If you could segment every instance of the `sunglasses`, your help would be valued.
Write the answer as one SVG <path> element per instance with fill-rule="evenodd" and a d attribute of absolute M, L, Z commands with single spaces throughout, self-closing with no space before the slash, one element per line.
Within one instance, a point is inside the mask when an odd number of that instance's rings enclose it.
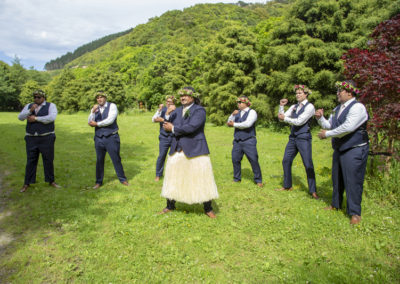
<path fill-rule="evenodd" d="M 34 99 L 39 99 L 43 97 L 40 96 L 34 96 Z"/>
<path fill-rule="evenodd" d="M 242 104 L 240 103 L 245 103 L 241 101 L 237 101 L 237 103 Z"/>

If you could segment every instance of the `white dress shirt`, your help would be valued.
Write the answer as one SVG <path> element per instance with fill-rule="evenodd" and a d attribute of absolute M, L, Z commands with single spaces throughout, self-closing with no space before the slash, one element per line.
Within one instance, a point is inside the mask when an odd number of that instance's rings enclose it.
<path fill-rule="evenodd" d="M 257 114 L 255 110 L 254 109 L 250 109 L 250 112 L 249 109 L 249 107 L 246 108 L 240 111 L 240 116 L 241 118 L 244 114 L 249 111 L 249 115 L 248 113 L 247 119 L 243 122 L 234 122 L 234 127 L 240 129 L 245 129 L 250 127 L 256 122 L 257 118 Z M 233 121 L 235 120 L 235 116 L 231 114 L 229 118 L 228 119 L 228 123 L 229 121 Z"/>
<path fill-rule="evenodd" d="M 110 103 L 110 106 L 109 112 L 107 118 L 97 122 L 97 126 L 100 127 L 104 127 L 110 125 L 114 122 L 117 117 L 118 113 L 117 107 L 114 103 Z M 91 110 L 88 120 L 88 122 L 93 121 L 95 121 L 95 115 L 97 111 L 100 111 L 102 115 L 105 109 L 108 105 L 109 103 L 107 102 L 102 106 L 98 105 L 98 109 L 94 114 Z"/>
<path fill-rule="evenodd" d="M 279 106 L 279 113 L 284 113 L 285 117 L 283 121 L 289 123 L 290 125 L 299 126 L 303 125 L 315 114 L 315 110 L 314 106 L 310 103 L 311 104 L 308 104 L 304 110 L 305 111 L 296 118 L 291 118 L 292 113 L 295 106 L 296 105 L 292 105 L 285 113 L 284 110 L 284 106 Z M 309 101 L 306 99 L 301 102 L 296 110 L 296 114 L 297 113 L 304 107 L 304 105 Z M 300 104 L 302 104 L 301 108 Z"/>
<path fill-rule="evenodd" d="M 336 137 L 340 138 L 354 131 L 364 123 L 368 120 L 368 114 L 366 109 L 364 105 L 360 103 L 355 103 L 350 109 L 346 117 L 346 121 L 334 129 L 326 131 L 326 137 Z M 317 121 L 323 129 L 332 129 L 332 123 L 333 115 L 332 113 L 327 121 L 323 116 Z M 354 97 L 343 104 L 345 109 L 353 101 L 356 99 Z"/>
<path fill-rule="evenodd" d="M 57 109 L 55 104 L 51 103 L 49 107 L 48 115 L 44 116 L 37 116 L 35 120 L 44 124 L 48 124 L 55 121 L 57 114 L 58 114 Z M 28 116 L 32 115 L 36 115 L 42 107 L 46 105 L 48 103 L 45 101 L 37 107 L 35 111 L 31 113 L 29 107 L 30 104 L 27 104 L 23 109 L 18 116 L 18 119 L 22 121 L 26 119 L 27 119 Z"/>
<path fill-rule="evenodd" d="M 183 107 L 182 110 L 182 117 L 184 117 L 185 112 L 189 110 L 191 106 L 192 107 L 194 105 L 194 101 L 192 104 L 186 107 Z M 170 116 L 171 115 L 165 115 L 166 120 L 168 120 Z M 172 126 L 172 133 L 174 133 L 174 126 Z"/>
<path fill-rule="evenodd" d="M 152 122 L 157 122 L 154 120 L 161 116 L 161 112 L 163 112 L 161 110 L 157 110 L 155 114 L 154 114 L 152 118 Z"/>

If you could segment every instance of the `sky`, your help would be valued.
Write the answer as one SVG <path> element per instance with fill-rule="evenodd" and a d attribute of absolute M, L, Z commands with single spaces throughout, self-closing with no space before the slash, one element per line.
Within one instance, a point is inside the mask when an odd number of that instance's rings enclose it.
<path fill-rule="evenodd" d="M 69 0 L 0 0 L 0 60 L 10 65 L 16 56 L 27 70 L 32 67 L 37 70 L 44 70 L 45 63 L 51 60 L 73 51 L 82 45 L 107 35 L 127 30 L 141 24 L 147 23 L 150 18 L 159 16 L 170 10 L 180 10 L 201 3 L 235 3 L 239 0 L 226 1 L 222 0 L 213 1 L 203 0 Z M 266 0 L 251 0 L 243 2 L 260 3 L 265 3 Z"/>

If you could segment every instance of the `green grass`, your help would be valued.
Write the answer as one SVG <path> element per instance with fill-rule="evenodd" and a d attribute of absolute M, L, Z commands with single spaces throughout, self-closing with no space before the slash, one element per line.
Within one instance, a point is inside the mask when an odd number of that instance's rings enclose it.
<path fill-rule="evenodd" d="M 281 162 L 288 134 L 273 132 L 267 129 L 258 129 L 257 134 L 260 160 L 265 186 L 262 190 L 253 184 L 250 165 L 245 158 L 242 165 L 243 173 L 242 184 L 232 183 L 231 153 L 233 129 L 207 124 L 206 131 L 216 182 L 221 197 L 213 203 L 218 219 L 210 219 L 205 216 L 201 205 L 190 206 L 178 203 L 176 212 L 161 216 L 156 213 L 165 207 L 165 200 L 160 197 L 161 183 L 155 182 L 155 163 L 158 153 L 158 124 L 151 124 L 151 114 L 120 115 L 118 119 L 121 139 L 121 155 L 126 174 L 131 185 L 127 188 L 119 184 L 110 160 L 107 155 L 104 186 L 96 191 L 91 189 L 95 181 L 95 154 L 92 129 L 87 124 L 87 114 L 59 115 L 56 122 L 56 150 L 55 167 L 56 181 L 64 188 L 55 190 L 44 183 L 42 163 L 39 163 L 37 183 L 22 195 L 19 190 L 23 183 L 25 160 L 24 123 L 19 121 L 16 113 L 0 113 L 0 169 L 3 175 L 1 194 L 3 207 L 0 212 L 0 282 L 23 283 L 75 282 L 80 283 L 179 283 L 186 282 L 203 283 L 268 283 L 273 282 L 310 283 L 395 283 L 400 281 L 400 234 L 399 229 L 400 211 L 398 205 L 385 204 L 364 195 L 361 225 L 351 227 L 344 211 L 333 212 L 322 209 L 330 204 L 332 185 L 330 179 L 331 153 L 330 141 L 313 139 L 313 151 L 320 201 L 312 200 L 308 194 L 304 167 L 299 156 L 295 160 L 293 170 L 295 191 L 279 192 L 272 190 L 282 185 L 282 169 Z M 367 186 L 365 192 L 377 190 Z"/>

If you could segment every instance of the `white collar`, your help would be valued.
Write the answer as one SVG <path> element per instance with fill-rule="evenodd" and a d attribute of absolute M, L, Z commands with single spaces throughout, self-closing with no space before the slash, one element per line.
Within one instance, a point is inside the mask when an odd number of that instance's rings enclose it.
<path fill-rule="evenodd" d="M 309 100 L 305 99 L 301 102 L 298 102 L 299 106 L 301 104 L 304 106 L 308 101 Z"/>
<path fill-rule="evenodd" d="M 100 106 L 100 108 L 106 108 L 108 105 L 108 103 L 107 100 L 103 106 Z"/>
<path fill-rule="evenodd" d="M 248 107 L 244 108 L 246 109 L 240 110 L 244 112 L 250 111 L 248 110 L 251 108 Z"/>
<path fill-rule="evenodd" d="M 345 108 L 346 107 L 352 102 L 356 99 L 355 97 L 351 99 L 342 104 Z"/>
<path fill-rule="evenodd" d="M 184 106 L 183 109 L 188 109 L 194 105 L 194 101 L 192 104 L 188 106 Z"/>

